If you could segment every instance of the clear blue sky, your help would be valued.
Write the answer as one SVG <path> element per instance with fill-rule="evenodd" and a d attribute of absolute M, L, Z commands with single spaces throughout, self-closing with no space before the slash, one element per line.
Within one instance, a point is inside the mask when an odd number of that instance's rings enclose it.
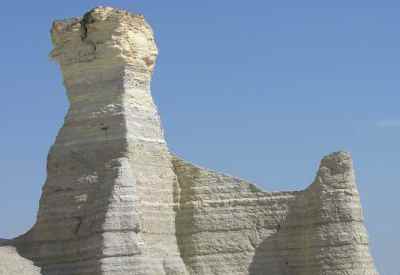
<path fill-rule="evenodd" d="M 268 190 L 304 189 L 313 179 L 321 156 L 337 150 L 349 150 L 353 155 L 373 253 L 382 275 L 399 275 L 400 219 L 400 107 L 400 51 L 400 2 L 363 0 L 343 1 L 210 1 L 157 1 L 153 0 L 131 1 L 43 1 L 4 1 L 0 10 L 1 35 L 0 40 L 0 85 L 1 95 L 0 122 L 0 165 L 1 169 L 0 214 L 0 237 L 12 237 L 27 230 L 34 221 L 45 176 L 46 156 L 66 113 L 67 103 L 59 68 L 47 58 L 51 48 L 49 33 L 52 20 L 80 15 L 97 5 L 109 5 L 143 13 L 154 28 L 160 51 L 153 83 L 153 94 L 160 110 L 170 146 L 173 151 L 196 163 L 251 180 Z"/>

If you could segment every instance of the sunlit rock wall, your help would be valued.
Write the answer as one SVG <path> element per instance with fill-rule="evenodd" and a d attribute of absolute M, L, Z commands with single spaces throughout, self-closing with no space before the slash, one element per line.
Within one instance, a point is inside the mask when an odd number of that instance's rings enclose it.
<path fill-rule="evenodd" d="M 60 63 L 70 104 L 67 116 L 48 157 L 48 177 L 43 189 L 37 221 L 31 231 L 21 238 L 20 251 L 41 266 L 44 274 L 186 274 L 186 269 L 180 256 L 175 233 L 175 198 L 174 191 L 177 183 L 161 128 L 158 114 L 150 93 L 150 80 L 157 52 L 151 29 L 141 16 L 110 8 L 96 8 L 83 17 L 54 22 L 51 32 L 54 46 L 51 56 Z"/>
<path fill-rule="evenodd" d="M 294 192 L 264 192 L 246 181 L 195 166 L 175 157 L 173 161 L 180 188 L 180 210 L 177 216 L 177 235 L 182 257 L 192 274 L 282 274 L 311 275 L 315 274 L 334 275 L 370 275 L 377 274 L 369 251 L 367 234 L 363 222 L 362 210 L 354 176 L 352 163 L 349 153 L 339 152 L 325 157 L 322 161 L 314 183 L 304 191 Z"/>
<path fill-rule="evenodd" d="M 289 192 L 266 192 L 243 180 L 195 166 L 170 154 L 164 138 L 159 116 L 150 93 L 150 82 L 157 54 L 157 50 L 151 29 L 141 16 L 111 8 L 98 7 L 81 17 L 54 22 L 51 32 L 54 48 L 50 56 L 60 64 L 70 105 L 65 121 L 48 156 L 47 179 L 43 189 L 37 220 L 31 230 L 0 248 L 0 254 L 9 255 L 0 259 L 0 270 L 7 268 L 9 275 L 22 274 L 9 268 L 11 258 L 37 273 L 37 265 L 45 275 L 120 275 L 124 274 L 153 275 L 215 274 L 220 275 L 377 275 L 371 257 L 350 155 L 342 152 L 331 154 L 323 159 L 315 180 L 306 190 Z"/>

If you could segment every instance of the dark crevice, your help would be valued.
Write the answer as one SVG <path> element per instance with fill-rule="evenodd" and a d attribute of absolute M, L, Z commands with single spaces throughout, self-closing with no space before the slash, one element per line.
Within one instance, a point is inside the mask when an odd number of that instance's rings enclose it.
<path fill-rule="evenodd" d="M 81 21 L 81 40 L 84 41 L 87 37 L 88 30 L 87 25 L 92 23 L 94 22 L 94 18 L 92 16 L 92 12 L 93 10 L 90 11 L 86 13 L 85 13 Z"/>
<path fill-rule="evenodd" d="M 82 223 L 82 218 L 80 217 L 76 217 L 77 221 L 77 224 L 75 229 L 74 232 L 75 235 L 79 235 L 79 233 Z"/>

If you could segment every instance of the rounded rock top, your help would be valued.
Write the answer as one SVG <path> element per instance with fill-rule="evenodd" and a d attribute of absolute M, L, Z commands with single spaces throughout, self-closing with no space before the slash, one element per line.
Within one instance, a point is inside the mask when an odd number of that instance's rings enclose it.
<path fill-rule="evenodd" d="M 103 64 L 127 63 L 137 65 L 141 63 L 148 71 L 152 72 L 158 52 L 153 33 L 151 28 L 142 15 L 138 14 L 134 14 L 127 11 L 110 7 L 104 7 L 100 6 L 91 10 L 80 17 L 76 17 L 60 20 L 55 20 L 52 25 L 51 31 L 51 35 L 54 48 L 50 55 L 54 59 L 58 61 L 61 65 L 71 65 L 84 62 L 100 62 Z"/>

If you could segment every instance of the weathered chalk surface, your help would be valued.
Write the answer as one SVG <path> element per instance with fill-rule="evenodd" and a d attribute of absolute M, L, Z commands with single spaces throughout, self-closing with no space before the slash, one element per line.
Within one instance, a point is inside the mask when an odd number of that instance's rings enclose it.
<path fill-rule="evenodd" d="M 40 275 L 40 268 L 35 266 L 31 261 L 25 258 L 18 254 L 15 247 L 8 245 L 2 245 L 0 240 L 0 275 L 12 275 L 16 274 L 23 275 Z"/>
<path fill-rule="evenodd" d="M 51 32 L 54 48 L 50 56 L 60 64 L 70 105 L 65 121 L 48 156 L 47 179 L 43 189 L 36 223 L 31 230 L 0 249 L 0 270 L 6 270 L 6 275 L 37 274 L 40 266 L 41 274 L 52 275 L 134 274 L 141 275 L 227 274 L 238 275 L 370 275 L 377 274 L 369 252 L 368 241 L 350 155 L 343 152 L 331 154 L 323 159 L 314 182 L 305 190 L 290 192 L 264 192 L 254 185 L 242 180 L 198 167 L 170 154 L 164 138 L 159 116 L 150 92 L 150 82 L 157 54 L 157 49 L 151 29 L 142 16 L 107 7 L 100 7 L 90 11 L 82 17 L 54 22 Z"/>

